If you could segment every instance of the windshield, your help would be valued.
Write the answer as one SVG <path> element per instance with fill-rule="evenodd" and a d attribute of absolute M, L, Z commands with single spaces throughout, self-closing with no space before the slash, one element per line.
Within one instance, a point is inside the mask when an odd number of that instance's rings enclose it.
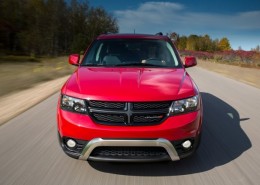
<path fill-rule="evenodd" d="M 93 43 L 87 54 L 83 60 L 82 65 L 85 66 L 109 66 L 113 67 L 118 66 L 137 66 L 160 67 L 172 67 L 170 68 L 182 67 L 177 57 L 171 44 L 163 40 L 141 39 L 114 39 L 112 40 L 98 40 Z"/>

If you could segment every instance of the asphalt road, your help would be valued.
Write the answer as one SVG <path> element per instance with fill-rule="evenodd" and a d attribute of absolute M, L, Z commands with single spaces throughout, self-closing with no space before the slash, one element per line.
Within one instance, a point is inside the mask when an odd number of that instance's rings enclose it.
<path fill-rule="evenodd" d="M 206 70 L 196 67 L 187 69 L 198 85 L 202 93 L 204 104 L 204 118 L 202 142 L 197 154 L 190 158 L 176 162 L 150 163 L 99 163 L 76 160 L 70 158 L 66 156 L 58 145 L 56 133 L 56 124 L 55 111 L 58 94 L 54 95 L 0 127 L 0 185 L 7 185 L 12 184 L 23 185 L 40 185 L 45 184 L 56 185 L 66 184 L 71 185 L 75 184 L 106 185 L 137 185 L 141 184 L 150 185 L 172 185 L 177 184 L 190 185 L 224 185 L 228 184 L 241 185 L 260 185 L 260 89 L 255 88 Z"/>

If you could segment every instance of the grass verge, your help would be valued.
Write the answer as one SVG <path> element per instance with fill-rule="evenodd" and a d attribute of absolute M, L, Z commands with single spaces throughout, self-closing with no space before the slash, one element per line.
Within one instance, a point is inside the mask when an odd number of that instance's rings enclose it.
<path fill-rule="evenodd" d="M 71 74 L 75 69 L 75 67 L 68 64 L 68 57 L 46 58 L 33 58 L 24 56 L 20 57 L 14 56 L 6 56 L 4 57 L 0 57 L 0 96 L 4 96 L 4 95 L 25 89 L 29 88 L 37 84 L 42 82 L 51 80 Z"/>

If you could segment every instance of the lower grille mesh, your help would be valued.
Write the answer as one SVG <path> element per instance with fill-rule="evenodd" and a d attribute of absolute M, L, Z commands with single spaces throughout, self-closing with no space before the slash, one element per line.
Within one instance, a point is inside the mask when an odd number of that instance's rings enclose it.
<path fill-rule="evenodd" d="M 153 158 L 163 157 L 168 156 L 168 154 L 166 150 L 164 148 L 160 147 L 97 147 L 92 151 L 91 156 L 95 157 L 112 158 L 121 158 L 119 159 L 125 158 L 129 159 L 130 158 L 134 159 Z"/>

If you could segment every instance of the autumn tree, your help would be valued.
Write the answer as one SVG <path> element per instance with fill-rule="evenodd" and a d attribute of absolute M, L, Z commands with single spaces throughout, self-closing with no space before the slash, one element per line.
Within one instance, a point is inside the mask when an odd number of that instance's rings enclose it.
<path fill-rule="evenodd" d="M 229 41 L 226 37 L 225 37 L 221 39 L 218 44 L 218 48 L 220 51 L 224 51 L 232 49 L 231 48 Z"/>
<path fill-rule="evenodd" d="M 212 40 L 209 35 L 197 36 L 199 35 L 192 34 L 187 37 L 188 36 L 180 36 L 176 33 L 167 33 L 167 35 L 172 41 L 172 36 L 173 34 L 175 38 L 176 36 L 176 41 L 174 41 L 175 44 L 178 49 L 181 50 L 201 51 L 211 52 L 218 51 L 230 50 L 231 48 L 229 41 L 226 37 L 223 38 L 219 41 L 218 39 Z"/>

